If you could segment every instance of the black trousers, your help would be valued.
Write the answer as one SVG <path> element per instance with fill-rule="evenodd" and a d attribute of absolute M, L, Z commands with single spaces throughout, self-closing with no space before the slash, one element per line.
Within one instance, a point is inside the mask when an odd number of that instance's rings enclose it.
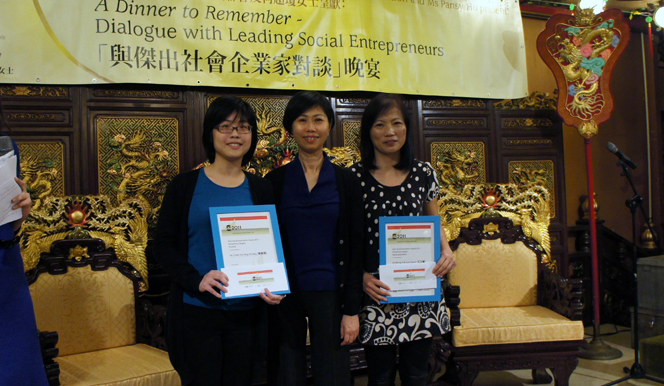
<path fill-rule="evenodd" d="M 280 332 L 279 337 L 278 371 L 277 384 L 281 386 L 304 386 L 306 382 L 306 352 L 307 318 L 310 338 L 311 364 L 314 383 L 317 386 L 339 386 L 350 385 L 350 358 L 348 346 L 341 346 L 340 328 L 342 315 L 339 297 L 337 291 L 322 291 L 310 292 L 304 291 L 290 294 L 277 306 L 279 319 Z"/>
<path fill-rule="evenodd" d="M 255 309 L 244 311 L 228 311 L 212 309 L 183 304 L 183 313 L 182 318 L 184 330 L 184 347 L 187 366 L 195 373 L 193 382 L 186 386 L 251 386 L 255 330 L 257 313 Z"/>
<path fill-rule="evenodd" d="M 401 386 L 424 386 L 427 384 L 428 372 L 428 360 L 430 355 L 433 338 L 428 338 L 394 345 L 377 346 L 369 345 L 363 346 L 367 363 L 368 386 L 394 386 L 396 374 L 398 368 Z M 397 346 L 398 348 L 398 365 L 397 362 Z"/>

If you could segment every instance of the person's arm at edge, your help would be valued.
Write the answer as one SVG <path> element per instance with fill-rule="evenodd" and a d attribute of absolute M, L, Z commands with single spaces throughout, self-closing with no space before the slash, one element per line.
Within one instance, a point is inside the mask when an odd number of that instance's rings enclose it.
<path fill-rule="evenodd" d="M 14 178 L 17 184 L 18 184 L 22 191 L 19 195 L 15 197 L 11 200 L 12 205 L 12 210 L 16 210 L 20 208 L 22 211 L 22 217 L 18 219 L 13 222 L 13 229 L 15 233 L 18 233 L 24 221 L 30 213 L 32 203 L 30 195 L 27 191 L 26 184 L 22 180 L 15 176 Z"/>
<path fill-rule="evenodd" d="M 448 273 L 450 271 L 456 266 L 456 262 L 454 258 L 453 253 L 450 247 L 443 228 L 442 225 L 440 230 L 441 236 L 440 235 L 441 246 L 441 256 L 433 270 L 434 275 L 441 277 Z M 433 200 L 426 202 L 424 210 L 424 215 L 432 215 L 436 216 L 439 215 L 438 208 L 438 199 L 434 198 Z"/>
<path fill-rule="evenodd" d="M 344 345 L 353 344 L 359 333 L 359 314 L 362 304 L 362 286 L 365 248 L 364 246 L 363 217 L 364 215 L 361 186 L 359 181 L 352 173 L 348 172 L 346 180 L 348 187 L 347 191 L 350 197 L 348 208 L 349 218 L 349 222 L 347 225 L 349 228 L 349 248 L 351 255 L 349 259 L 348 277 L 344 286 L 344 300 L 345 307 L 343 311 L 341 335 L 343 340 L 341 344 Z"/>

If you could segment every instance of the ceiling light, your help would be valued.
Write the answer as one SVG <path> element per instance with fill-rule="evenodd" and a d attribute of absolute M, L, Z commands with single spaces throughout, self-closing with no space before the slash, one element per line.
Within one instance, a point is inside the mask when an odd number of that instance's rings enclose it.
<path fill-rule="evenodd" d="M 602 12 L 606 3 L 604 0 L 580 0 L 579 5 L 580 9 L 593 9 L 594 14 L 598 14 Z"/>
<path fill-rule="evenodd" d="M 664 27 L 664 10 L 661 10 L 664 8 L 658 8 L 655 13 L 653 18 L 656 25 L 660 27 Z"/>

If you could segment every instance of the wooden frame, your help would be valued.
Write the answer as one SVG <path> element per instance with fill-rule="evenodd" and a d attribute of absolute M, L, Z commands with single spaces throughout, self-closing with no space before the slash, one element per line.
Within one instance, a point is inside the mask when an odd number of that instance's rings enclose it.
<path fill-rule="evenodd" d="M 480 371 L 491 371 L 525 369 L 551 369 L 558 386 L 568 385 L 570 375 L 578 365 L 578 347 L 585 341 L 581 340 L 516 344 L 506 344 L 454 347 L 451 340 L 451 334 L 447 335 L 445 344 L 438 345 L 434 358 L 445 358 L 445 350 L 451 351 L 446 374 L 431 384 L 438 385 L 445 385 L 449 382 L 463 386 L 471 386 Z M 503 244 L 522 242 L 538 256 L 538 289 L 537 304 L 550 309 L 572 320 L 580 320 L 582 312 L 582 281 L 577 279 L 564 279 L 552 272 L 543 260 L 543 251 L 539 244 L 524 234 L 520 226 L 514 226 L 510 219 L 501 217 L 495 218 L 478 218 L 470 221 L 468 228 L 462 228 L 460 236 L 450 243 L 451 249 L 456 250 L 460 244 L 479 245 L 484 240 L 493 240 L 500 239 Z M 450 286 L 445 292 L 447 304 L 451 312 L 452 326 L 460 326 L 459 293 L 464 290 L 458 286 Z M 485 225 L 491 223 L 498 225 L 497 231 L 485 232 Z"/>

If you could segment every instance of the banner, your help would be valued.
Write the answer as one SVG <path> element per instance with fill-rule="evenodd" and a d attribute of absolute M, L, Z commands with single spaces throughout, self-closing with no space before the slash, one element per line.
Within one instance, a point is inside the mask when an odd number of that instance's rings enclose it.
<path fill-rule="evenodd" d="M 0 83 L 48 84 L 141 83 L 277 89 L 349 91 L 353 90 L 484 98 L 519 98 L 527 95 L 525 49 L 519 3 L 514 0 L 173 0 L 4 0 L 0 17 Z"/>

